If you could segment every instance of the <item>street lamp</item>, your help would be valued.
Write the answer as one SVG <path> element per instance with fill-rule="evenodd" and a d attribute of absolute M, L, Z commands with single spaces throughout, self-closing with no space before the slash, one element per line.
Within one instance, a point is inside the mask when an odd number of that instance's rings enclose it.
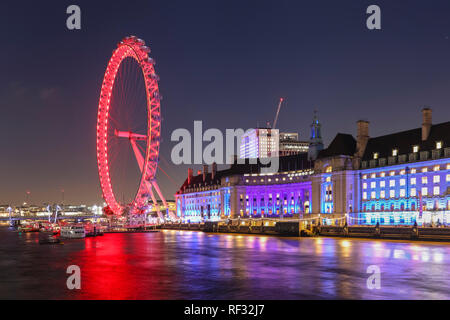
<path fill-rule="evenodd" d="M 11 206 L 10 207 L 9 205 L 7 209 L 9 213 L 9 218 L 10 228 L 12 225 L 12 210 Z"/>

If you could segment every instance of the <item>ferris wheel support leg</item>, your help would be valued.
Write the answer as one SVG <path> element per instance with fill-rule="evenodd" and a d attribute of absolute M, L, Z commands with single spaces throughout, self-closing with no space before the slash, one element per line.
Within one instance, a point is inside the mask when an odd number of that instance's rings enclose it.
<path fill-rule="evenodd" d="M 165 207 L 168 214 L 173 220 L 177 220 L 177 218 L 174 213 L 170 212 L 168 205 L 155 179 L 153 179 L 152 182 L 152 184 L 158 194 L 158 195 L 163 202 L 164 206 Z"/>
<path fill-rule="evenodd" d="M 164 218 L 162 214 L 159 209 L 156 198 L 152 190 L 152 184 L 149 182 L 147 182 L 147 187 L 151 197 L 153 203 L 155 207 L 159 218 L 163 220 L 164 220 Z"/>
<path fill-rule="evenodd" d="M 162 194 L 158 185 L 156 182 L 156 180 L 152 180 L 151 182 L 153 186 L 158 194 L 158 195 L 162 201 L 165 207 L 168 208 L 167 205 L 167 203 L 163 195 Z"/>
<path fill-rule="evenodd" d="M 139 167 L 141 172 L 142 172 L 144 163 L 144 159 L 136 143 L 135 139 L 130 139 L 130 142 L 132 146 Z M 148 182 L 146 182 L 147 188 L 150 195 L 152 199 L 152 201 L 157 211 L 158 217 L 164 221 L 164 217 L 160 211 L 157 203 L 156 198 L 152 190 L 152 183 Z M 157 189 L 158 195 L 159 193 L 159 189 Z M 165 200 L 162 201 L 165 203 Z"/>

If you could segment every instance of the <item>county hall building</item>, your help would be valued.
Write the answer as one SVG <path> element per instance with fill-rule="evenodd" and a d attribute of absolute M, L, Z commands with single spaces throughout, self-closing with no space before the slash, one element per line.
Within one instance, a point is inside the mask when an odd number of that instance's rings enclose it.
<path fill-rule="evenodd" d="M 381 224 L 385 225 L 423 223 L 450 223 L 450 122 L 432 124 L 432 110 L 426 107 L 422 111 L 422 127 L 377 137 L 369 137 L 369 121 L 358 121 L 356 138 L 349 134 L 338 133 L 327 148 L 322 147 L 321 126 L 316 116 L 311 127 L 311 138 L 308 152 L 279 158 L 279 170 L 275 173 L 261 173 L 261 164 L 233 164 L 229 169 L 218 171 L 216 165 L 212 165 L 210 173 L 207 166 L 195 176 L 190 168 L 187 178 L 175 195 L 177 215 L 184 220 L 194 222 L 242 217 L 298 218 L 307 219 L 320 218 L 325 223 L 345 219 L 352 224 Z"/>

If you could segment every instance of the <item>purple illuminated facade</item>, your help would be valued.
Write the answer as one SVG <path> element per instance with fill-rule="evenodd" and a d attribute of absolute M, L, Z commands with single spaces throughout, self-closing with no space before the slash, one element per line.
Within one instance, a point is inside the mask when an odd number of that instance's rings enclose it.
<path fill-rule="evenodd" d="M 229 217 L 234 218 L 238 217 L 247 218 L 285 218 L 298 216 L 302 214 L 309 214 L 311 210 L 311 178 L 313 162 L 307 160 L 307 153 L 300 156 L 291 156 L 283 158 L 279 172 L 275 173 L 260 173 L 259 165 L 241 164 L 233 164 L 230 169 L 217 172 L 214 165 L 210 174 L 204 166 L 203 173 L 194 177 L 191 169 L 188 174 L 188 178 L 175 196 L 177 205 L 177 215 L 185 220 L 196 222 L 208 220 L 212 221 Z M 295 169 L 283 171 L 288 167 Z"/>

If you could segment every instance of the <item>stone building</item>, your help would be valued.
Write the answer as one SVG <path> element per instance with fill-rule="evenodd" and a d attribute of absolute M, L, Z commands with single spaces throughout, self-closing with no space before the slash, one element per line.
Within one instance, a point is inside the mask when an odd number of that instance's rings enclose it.
<path fill-rule="evenodd" d="M 435 223 L 450 223 L 450 122 L 432 125 L 432 110 L 426 107 L 422 111 L 422 127 L 377 137 L 369 137 L 369 121 L 358 121 L 356 139 L 350 134 L 338 133 L 327 148 L 323 149 L 320 124 L 316 116 L 312 125 L 309 153 L 279 158 L 280 164 L 278 172 L 269 174 L 261 172 L 261 164 L 233 164 L 229 169 L 217 171 L 214 164 L 210 174 L 206 168 L 195 176 L 190 168 L 187 178 L 175 196 L 178 216 L 192 221 L 213 220 L 228 217 L 267 217 L 284 218 L 288 217 L 315 218 L 332 221 L 346 219 L 353 224 L 392 224 Z"/>

